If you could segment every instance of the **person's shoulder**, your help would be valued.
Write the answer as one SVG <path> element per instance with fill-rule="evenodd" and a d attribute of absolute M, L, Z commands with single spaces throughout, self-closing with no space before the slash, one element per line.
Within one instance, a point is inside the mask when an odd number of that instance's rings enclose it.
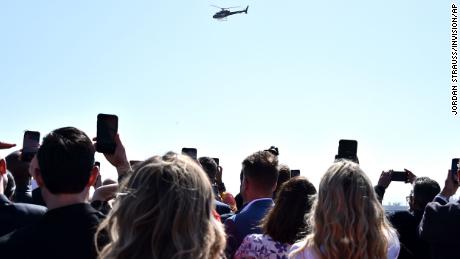
<path fill-rule="evenodd" d="M 21 211 L 27 214 L 37 214 L 42 215 L 46 213 L 47 209 L 46 207 L 38 205 L 33 204 L 21 203 L 14 203 L 13 206 L 19 211 Z"/>
<path fill-rule="evenodd" d="M 441 204 L 437 202 L 431 202 L 426 205 L 425 210 L 426 213 L 435 213 L 440 212 L 438 213 L 447 212 L 450 214 L 453 213 L 460 213 L 460 201 L 455 201 L 457 202 L 450 202 L 446 204 Z"/>
<path fill-rule="evenodd" d="M 304 240 L 296 243 L 292 245 L 289 251 L 289 258 L 296 259 L 316 259 L 321 257 L 317 256 L 313 248 L 309 247 L 306 246 L 306 240 Z"/>

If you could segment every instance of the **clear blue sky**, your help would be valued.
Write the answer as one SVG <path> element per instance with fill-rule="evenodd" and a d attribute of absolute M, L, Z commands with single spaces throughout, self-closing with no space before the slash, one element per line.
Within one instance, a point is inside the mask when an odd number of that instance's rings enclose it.
<path fill-rule="evenodd" d="M 45 1 L 20 0 L 0 2 L 0 89 L 2 121 L 0 129 L 0 139 L 21 144 L 24 129 L 41 131 L 42 135 L 56 128 L 73 125 L 95 137 L 97 113 L 116 113 L 120 119 L 119 132 L 126 145 L 130 159 L 141 159 L 170 150 L 179 151 L 184 146 L 198 148 L 199 155 L 219 156 L 224 169 L 224 179 L 232 193 L 238 192 L 240 163 L 250 153 L 275 145 L 280 148 L 280 161 L 300 170 L 316 185 L 337 151 L 338 140 L 342 138 L 359 140 L 358 154 L 363 168 L 375 183 L 382 170 L 408 168 L 418 175 L 433 177 L 442 185 L 452 157 L 460 156 L 458 137 L 460 120 L 450 114 L 450 1 L 337 1 L 272 1 L 159 1 L 145 0 L 123 1 L 115 0 Z M 209 5 L 250 7 L 248 13 L 232 16 L 225 22 L 214 21 L 211 17 L 217 10 Z M 396 183 L 391 186 L 386 201 L 403 201 L 411 188 L 407 185 Z M 102 171 L 106 176 L 113 175 L 113 170 L 103 163 Z"/>

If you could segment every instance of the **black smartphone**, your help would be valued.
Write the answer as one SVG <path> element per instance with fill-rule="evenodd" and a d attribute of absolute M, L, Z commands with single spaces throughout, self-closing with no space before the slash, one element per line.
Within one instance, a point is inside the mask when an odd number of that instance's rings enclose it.
<path fill-rule="evenodd" d="M 30 162 L 38 151 L 40 138 L 40 132 L 36 131 L 25 131 L 23 141 L 23 145 L 21 157 L 21 160 L 26 162 Z"/>
<path fill-rule="evenodd" d="M 100 170 L 100 162 L 96 161 L 95 161 L 94 165 L 98 167 Z"/>
<path fill-rule="evenodd" d="M 300 170 L 291 170 L 291 179 L 293 177 L 300 176 Z"/>
<path fill-rule="evenodd" d="M 96 151 L 106 154 L 114 154 L 116 146 L 115 139 L 116 135 L 118 131 L 118 118 L 116 115 L 104 114 L 98 114 L 97 119 L 97 134 Z"/>
<path fill-rule="evenodd" d="M 186 155 L 190 157 L 195 160 L 197 160 L 197 149 L 195 148 L 184 148 L 186 147 L 182 148 L 182 154 Z"/>
<path fill-rule="evenodd" d="M 396 181 L 407 182 L 408 180 L 408 173 L 405 171 L 392 171 L 391 177 L 391 181 Z"/>
<path fill-rule="evenodd" d="M 213 159 L 216 163 L 218 167 L 219 165 L 219 158 L 214 158 Z"/>
<path fill-rule="evenodd" d="M 458 182 L 458 178 L 457 174 L 458 170 L 458 166 L 460 159 L 458 158 L 453 158 L 452 161 L 451 167 L 451 171 L 452 179 L 455 181 L 453 182 Z"/>
<path fill-rule="evenodd" d="M 343 139 L 339 141 L 338 154 L 336 155 L 336 159 L 342 159 L 340 158 L 352 160 L 353 162 L 358 162 L 357 155 L 357 148 L 358 142 L 355 140 L 347 140 Z"/>

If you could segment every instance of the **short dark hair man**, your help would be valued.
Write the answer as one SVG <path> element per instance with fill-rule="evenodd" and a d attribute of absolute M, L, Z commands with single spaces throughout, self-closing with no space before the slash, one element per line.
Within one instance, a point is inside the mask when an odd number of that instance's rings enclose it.
<path fill-rule="evenodd" d="M 262 233 L 259 225 L 260 221 L 266 214 L 273 205 L 272 195 L 275 189 L 278 178 L 278 159 L 276 155 L 269 151 L 259 151 L 247 157 L 242 164 L 242 176 L 243 176 L 240 193 L 242 194 L 243 202 L 247 204 L 241 212 L 229 218 L 225 221 L 225 225 L 227 234 L 227 245 L 226 252 L 228 258 L 232 258 L 238 248 L 246 235 L 256 233 Z"/>
<path fill-rule="evenodd" d="M 31 177 L 29 173 L 29 169 L 30 163 L 25 161 L 21 161 L 21 151 L 14 151 L 5 157 L 7 164 L 7 169 L 11 172 L 14 177 L 16 185 L 16 189 L 12 201 L 16 202 L 25 203 L 33 203 L 32 198 L 32 192 L 30 187 Z"/>
<path fill-rule="evenodd" d="M 98 169 L 94 164 L 94 157 L 95 149 L 93 143 L 84 132 L 72 127 L 65 127 L 53 131 L 47 135 L 31 163 L 31 167 L 46 203 L 49 210 L 37 224 L 18 230 L 0 238 L 0 249 L 5 258 L 66 258 L 70 259 L 85 258 L 96 258 L 97 254 L 94 242 L 94 234 L 98 225 L 102 218 L 102 214 L 93 209 L 86 201 L 88 196 L 89 187 L 93 185 L 98 175 Z"/>
<path fill-rule="evenodd" d="M 435 197 L 433 202 L 428 203 L 425 208 L 425 212 L 419 226 L 419 231 L 421 238 L 428 242 L 430 245 L 432 259 L 455 259 L 459 258 L 458 244 L 460 243 L 460 201 L 450 202 L 449 204 L 449 198 L 456 193 L 459 186 L 457 182 L 453 181 L 453 177 L 449 169 L 448 175 L 445 181 L 445 185 L 440 193 Z M 457 180 L 460 175 L 460 171 L 458 171 L 456 175 Z"/>
<path fill-rule="evenodd" d="M 201 157 L 198 159 L 199 163 L 207 175 L 209 179 L 214 190 L 215 196 L 215 200 L 216 210 L 219 215 L 223 215 L 226 214 L 231 213 L 231 209 L 230 206 L 218 200 L 219 199 L 220 199 L 218 188 L 216 184 L 216 177 L 218 169 L 217 163 L 212 158 L 208 157 Z"/>
<path fill-rule="evenodd" d="M 6 161 L 0 156 L 0 236 L 7 234 L 10 232 L 25 226 L 33 224 L 40 220 L 43 215 L 46 211 L 45 207 L 28 204 L 12 203 L 4 194 L 4 190 L 7 183 L 7 169 L 6 171 L 7 166 Z M 1 253 L 3 258 L 2 251 Z"/>
<path fill-rule="evenodd" d="M 431 202 L 440 191 L 440 186 L 436 181 L 426 177 L 417 177 L 408 170 L 405 170 L 408 176 L 408 182 L 413 182 L 413 188 L 410 195 L 407 198 L 409 205 L 409 211 L 396 211 L 388 214 L 388 218 L 392 224 L 398 231 L 401 248 L 400 253 L 398 258 L 403 259 L 430 259 L 430 253 L 429 244 L 422 240 L 418 235 L 418 228 L 419 224 L 422 219 L 425 207 L 430 202 Z M 375 188 L 382 200 L 385 190 L 391 182 L 391 171 L 388 171 L 381 174 L 378 185 Z"/>

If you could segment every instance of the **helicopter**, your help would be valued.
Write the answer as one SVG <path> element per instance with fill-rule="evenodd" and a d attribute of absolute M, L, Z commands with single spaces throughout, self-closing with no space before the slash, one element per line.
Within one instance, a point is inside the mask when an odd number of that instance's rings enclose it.
<path fill-rule="evenodd" d="M 219 20 L 227 17 L 228 16 L 240 13 L 244 13 L 247 14 L 248 8 L 250 6 L 247 6 L 245 10 L 235 11 L 233 12 L 228 9 L 236 8 L 238 7 L 233 7 L 223 8 L 213 5 L 212 6 L 214 7 L 219 8 L 222 10 L 213 15 L 214 20 L 215 19 L 219 19 Z"/>

